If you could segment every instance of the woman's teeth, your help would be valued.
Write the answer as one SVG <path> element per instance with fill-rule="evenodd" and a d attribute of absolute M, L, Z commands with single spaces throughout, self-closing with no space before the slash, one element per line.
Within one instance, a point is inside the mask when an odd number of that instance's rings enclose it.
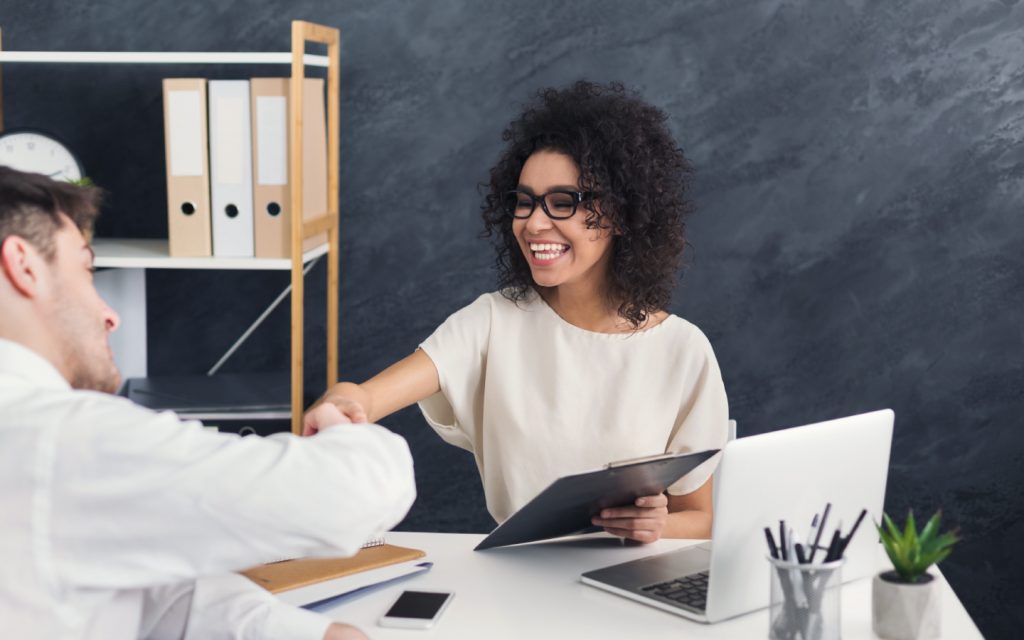
<path fill-rule="evenodd" d="M 535 258 L 542 261 L 552 260 L 560 256 L 569 250 L 569 245 L 546 243 L 530 243 L 529 247 Z"/>

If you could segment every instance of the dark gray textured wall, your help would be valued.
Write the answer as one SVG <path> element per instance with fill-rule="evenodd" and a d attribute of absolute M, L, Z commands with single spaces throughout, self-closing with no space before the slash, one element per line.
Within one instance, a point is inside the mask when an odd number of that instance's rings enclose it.
<path fill-rule="evenodd" d="M 285 50 L 291 18 L 312 19 L 342 29 L 342 368 L 344 377 L 361 380 L 407 353 L 451 312 L 493 286 L 490 249 L 479 237 L 477 188 L 500 149 L 500 131 L 532 90 L 581 78 L 624 81 L 669 113 L 678 139 L 699 171 L 694 194 L 699 212 L 689 226 L 693 260 L 671 309 L 705 329 L 717 351 L 740 430 L 744 435 L 890 405 L 898 414 L 886 508 L 893 513 L 941 508 L 966 537 L 942 568 L 987 637 L 1014 637 L 1024 623 L 1019 541 L 1024 538 L 1023 404 L 1024 201 L 1024 8 L 1016 1 L 774 1 L 494 3 L 448 2 L 225 2 L 212 5 L 53 2 L 17 3 L 6 1 L 0 20 L 7 49 L 160 50 Z M 100 235 L 165 235 L 160 78 L 164 75 L 236 76 L 282 74 L 280 69 L 7 66 L 4 70 L 6 124 L 47 128 L 72 143 L 92 176 L 113 194 Z M 150 272 L 151 360 L 155 372 L 203 372 L 287 281 L 283 274 Z M 385 421 L 410 439 L 417 459 L 421 498 L 403 526 L 420 529 L 481 531 L 490 528 L 472 459 L 435 439 L 413 410 Z M 287 362 L 287 313 L 282 309 L 235 358 L 229 369 L 284 368 Z M 322 388 L 323 265 L 309 276 L 308 384 Z"/>

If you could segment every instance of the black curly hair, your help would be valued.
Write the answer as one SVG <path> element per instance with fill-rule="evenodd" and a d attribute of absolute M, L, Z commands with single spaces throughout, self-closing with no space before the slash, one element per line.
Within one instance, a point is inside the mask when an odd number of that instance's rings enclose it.
<path fill-rule="evenodd" d="M 692 168 L 666 126 L 666 115 L 617 83 L 602 85 L 580 80 L 566 88 L 539 90 L 534 101 L 503 131 L 503 140 L 509 144 L 491 171 L 482 209 L 486 237 L 494 236 L 499 287 L 505 297 L 516 302 L 523 300 L 535 285 L 531 271 L 512 231 L 512 216 L 503 208 L 502 195 L 517 188 L 522 168 L 532 153 L 542 150 L 558 151 L 574 159 L 580 173 L 580 191 L 600 192 L 598 204 L 583 202 L 588 228 L 610 228 L 614 233 L 607 294 L 621 316 L 637 330 L 651 314 L 668 307 L 685 248 L 685 219 L 693 208 L 687 198 Z"/>

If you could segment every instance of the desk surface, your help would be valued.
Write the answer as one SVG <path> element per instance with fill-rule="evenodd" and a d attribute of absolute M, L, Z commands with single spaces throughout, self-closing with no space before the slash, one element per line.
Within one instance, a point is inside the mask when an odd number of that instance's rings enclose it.
<path fill-rule="evenodd" d="M 622 546 L 615 538 L 594 536 L 479 552 L 471 550 L 485 536 L 474 534 L 393 532 L 386 535 L 390 543 L 423 549 L 434 565 L 431 571 L 338 605 L 326 615 L 357 626 L 375 640 L 478 639 L 568 638 L 725 639 L 767 637 L 768 613 L 766 609 L 712 625 L 701 624 L 579 583 L 580 572 L 686 546 L 695 541 L 667 540 L 644 546 Z M 434 629 L 417 631 L 381 628 L 375 623 L 403 589 L 455 591 L 455 598 Z M 871 629 L 871 581 L 868 577 L 843 586 L 842 623 L 844 640 L 874 639 Z M 983 637 L 942 575 L 938 575 L 943 589 L 942 638 L 961 640 Z"/>

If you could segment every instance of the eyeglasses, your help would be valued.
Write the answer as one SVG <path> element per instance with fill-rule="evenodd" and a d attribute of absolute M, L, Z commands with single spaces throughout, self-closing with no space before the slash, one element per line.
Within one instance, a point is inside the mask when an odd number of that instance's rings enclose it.
<path fill-rule="evenodd" d="M 576 212 L 578 206 L 581 202 L 590 201 L 598 194 L 594 192 L 581 192 L 565 190 L 554 190 L 538 196 L 524 191 L 514 190 L 505 193 L 502 200 L 504 210 L 510 215 L 518 219 L 527 219 L 533 214 L 538 203 L 549 218 L 559 220 L 571 218 Z"/>

